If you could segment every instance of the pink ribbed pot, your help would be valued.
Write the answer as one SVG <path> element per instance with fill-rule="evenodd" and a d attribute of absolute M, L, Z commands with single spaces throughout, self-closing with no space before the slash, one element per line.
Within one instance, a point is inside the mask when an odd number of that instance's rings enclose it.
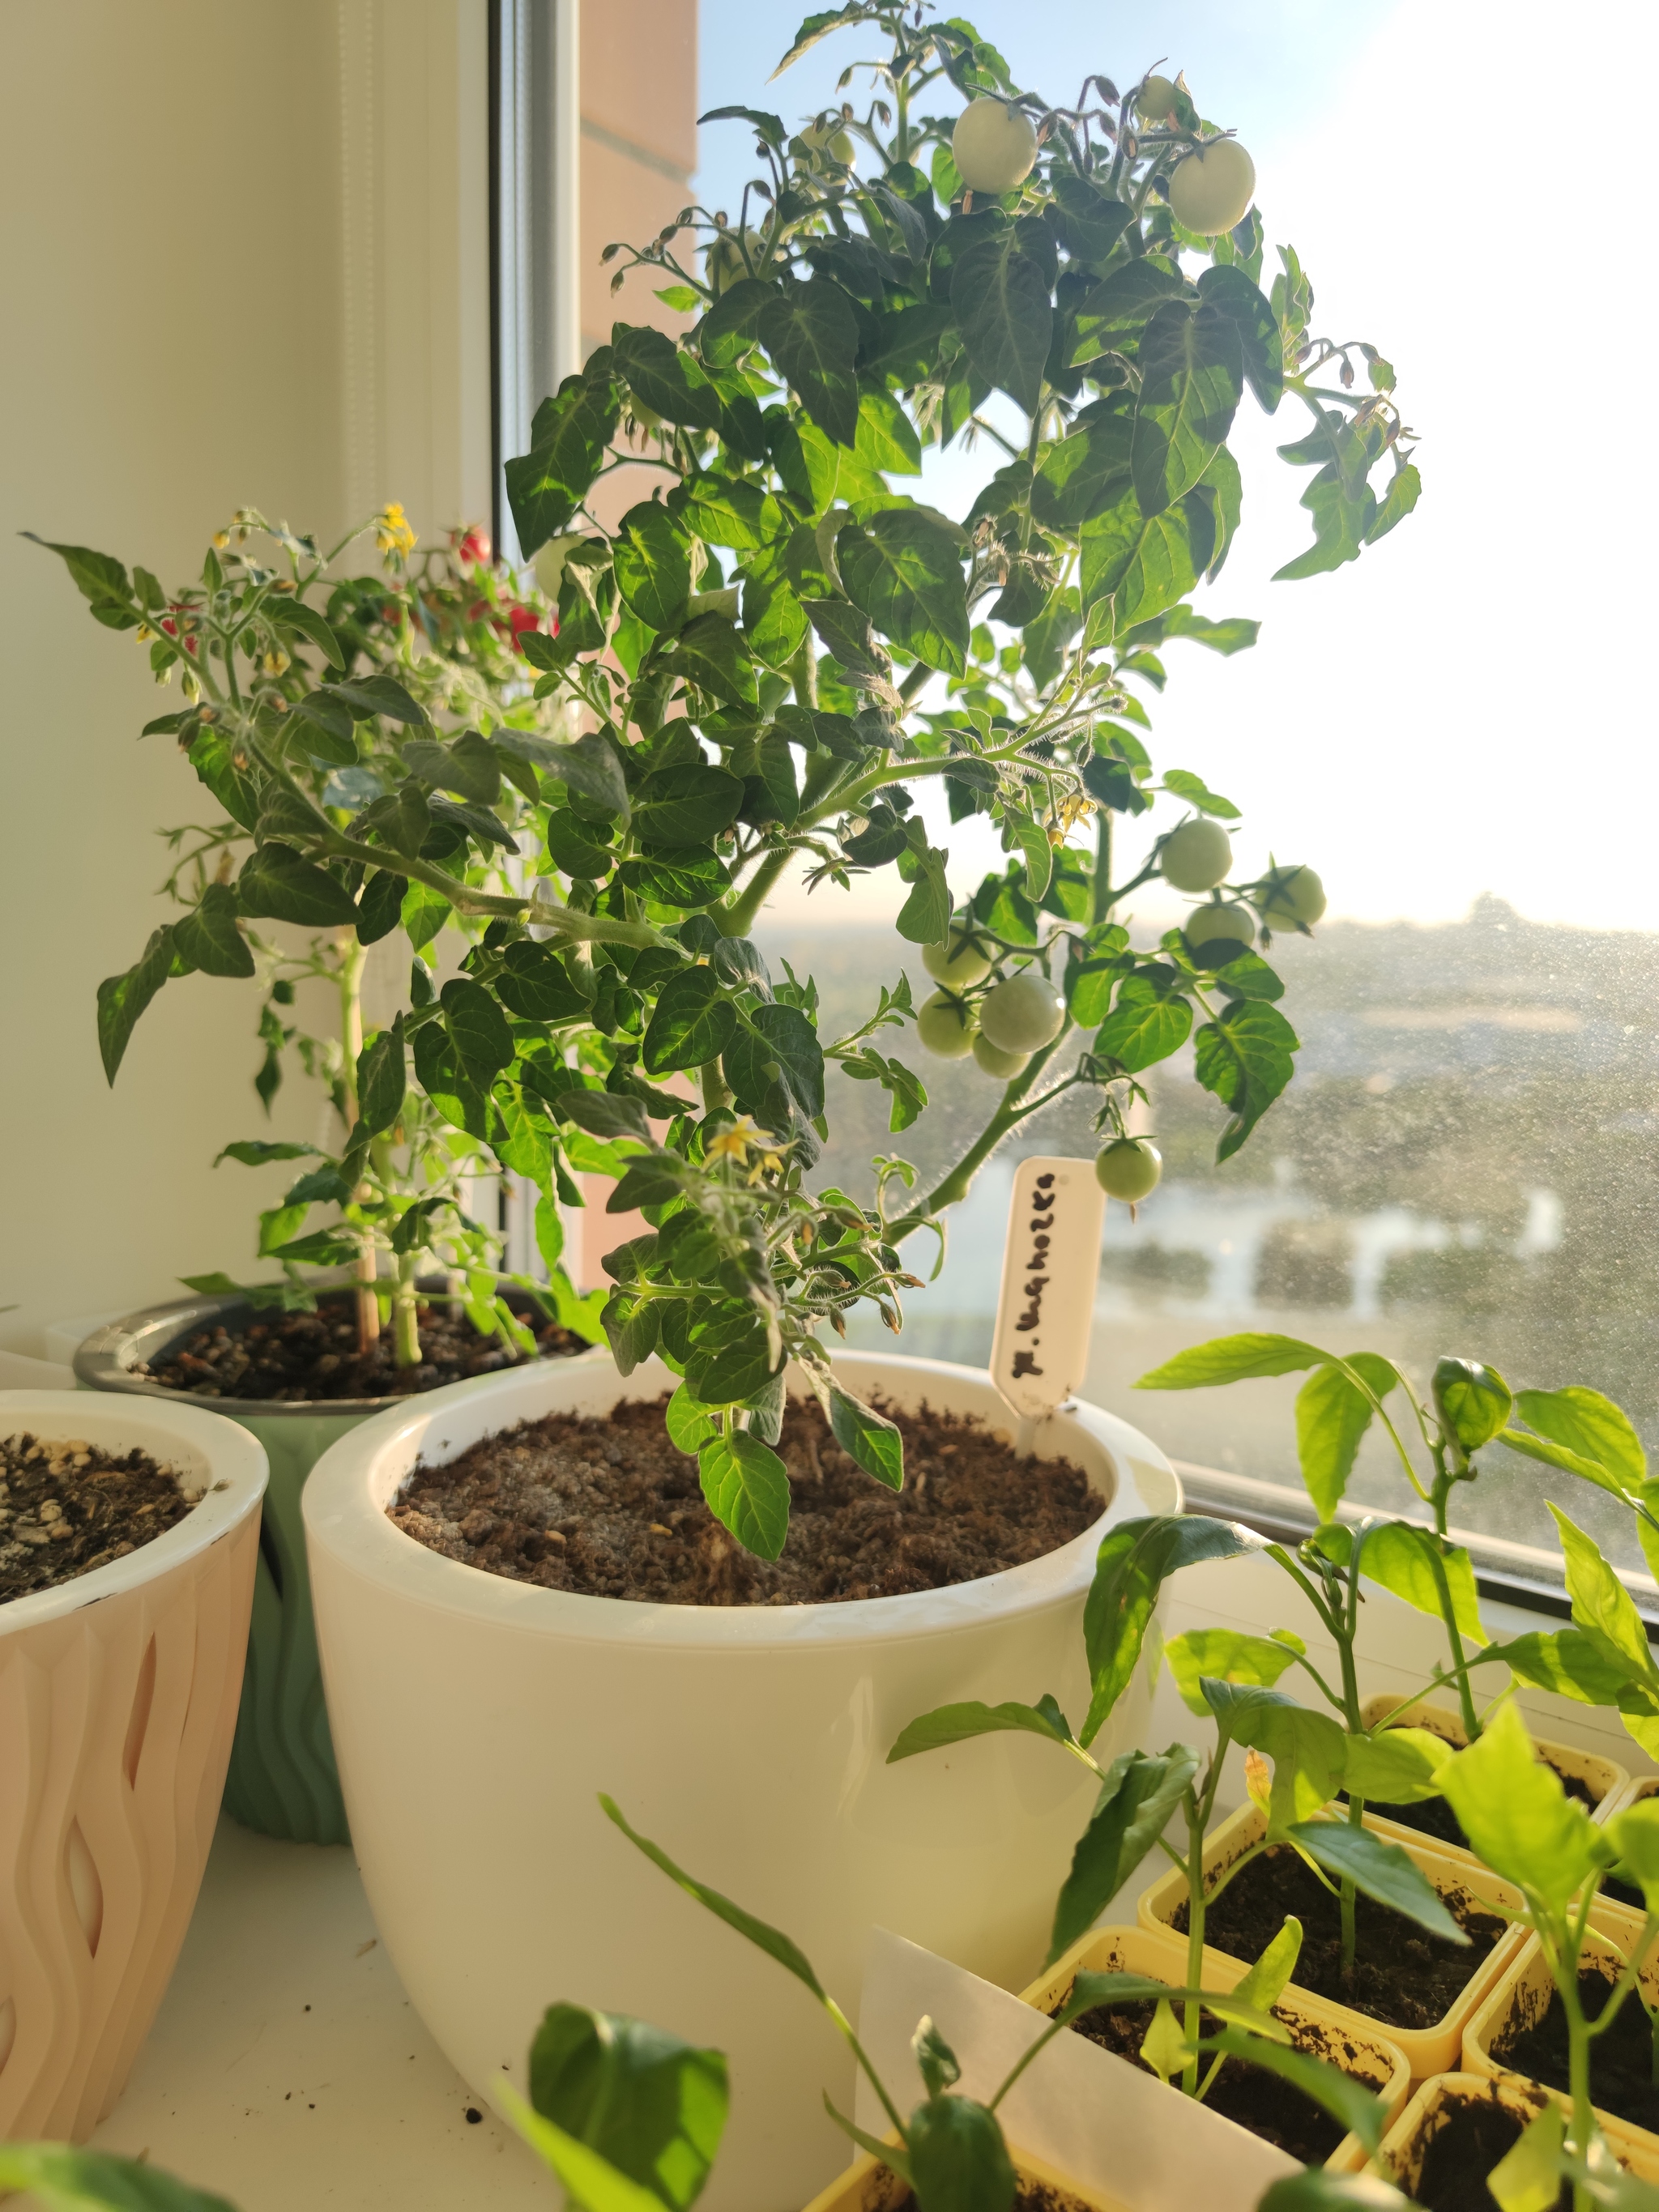
<path fill-rule="evenodd" d="M 216 1820 L 239 1702 L 266 1471 L 265 1452 L 247 1432 L 218 1414 L 67 1391 L 0 1393 L 0 1434 L 84 1441 L 118 1453 L 137 1448 L 176 1469 L 196 1504 L 185 1519 L 132 1553 L 56 1588 L 0 1605 L 0 2138 L 86 2137 L 114 2105 L 167 1987 L 197 1897 Z"/>

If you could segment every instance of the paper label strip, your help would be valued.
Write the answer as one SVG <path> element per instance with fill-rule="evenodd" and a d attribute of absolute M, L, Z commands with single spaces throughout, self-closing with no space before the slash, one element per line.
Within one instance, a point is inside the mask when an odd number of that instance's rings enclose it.
<path fill-rule="evenodd" d="M 1025 1159 L 1016 1167 L 990 1370 L 999 1393 L 1024 1421 L 1039 1419 L 1074 1395 L 1085 1381 L 1094 1316 L 1105 1202 L 1091 1160 L 1040 1156 Z"/>

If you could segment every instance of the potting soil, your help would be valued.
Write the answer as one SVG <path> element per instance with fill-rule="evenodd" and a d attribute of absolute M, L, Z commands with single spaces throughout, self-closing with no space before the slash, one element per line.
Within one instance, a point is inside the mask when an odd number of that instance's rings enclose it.
<path fill-rule="evenodd" d="M 1523 2121 L 1492 2095 L 1462 2094 L 1442 2110 L 1439 2127 L 1426 2144 L 1421 2173 L 1412 2193 L 1412 2202 L 1425 2212 L 1497 2212 L 1496 2202 L 1486 2185 L 1486 2178 L 1514 2146 L 1522 2132 Z M 1571 2191 L 1565 2183 L 1556 2200 L 1554 2212 L 1571 2212 Z"/>
<path fill-rule="evenodd" d="M 25 1432 L 0 1439 L 0 1603 L 58 1586 L 129 1553 L 163 1533 L 191 1510 L 173 1472 L 138 1450 L 115 1456 L 86 1442 L 39 1439 Z"/>
<path fill-rule="evenodd" d="M 741 1549 L 702 1499 L 697 1457 L 678 1449 L 665 1431 L 665 1399 L 621 1401 L 603 1419 L 556 1414 L 483 1439 L 441 1468 L 416 1466 L 387 1510 L 398 1528 L 438 1553 L 486 1571 L 553 1589 L 651 1602 L 746 1606 L 842 1601 L 934 1589 L 971 1580 L 1042 1557 L 1079 1535 L 1098 1518 L 1103 1504 L 1080 1469 L 1063 1461 L 1017 1458 L 1009 1446 L 975 1418 L 882 1407 L 904 1441 L 904 1487 L 896 1493 L 866 1473 L 836 1445 L 817 1403 L 789 1405 L 776 1449 L 789 1474 L 791 1521 L 782 1556 L 770 1563 Z"/>
<path fill-rule="evenodd" d="M 528 1364 L 531 1356 L 474 1328 L 464 1310 L 422 1302 L 416 1309 L 422 1362 L 412 1368 L 397 1366 L 392 1332 L 386 1327 L 367 1353 L 358 1352 L 354 1296 L 323 1298 L 315 1312 L 257 1316 L 232 1328 L 217 1322 L 204 1328 L 154 1364 L 134 1370 L 147 1379 L 200 1397 L 311 1403 L 420 1393 L 469 1377 Z M 538 1358 L 568 1356 L 587 1349 L 585 1340 L 532 1310 L 519 1316 L 536 1335 Z"/>
<path fill-rule="evenodd" d="M 1276 1844 L 1246 1867 L 1206 1910 L 1206 1943 L 1246 1961 L 1256 1960 L 1291 1914 L 1301 1920 L 1305 1933 L 1293 1977 L 1297 1986 L 1349 2006 L 1384 2024 L 1416 2030 L 1431 2027 L 1443 2018 L 1507 1927 L 1461 1887 L 1441 1891 L 1443 1903 L 1471 1940 L 1466 1948 L 1431 1935 L 1404 1916 L 1360 1894 L 1356 1900 L 1356 1955 L 1352 1978 L 1342 1972 L 1340 1902 L 1292 1848 Z M 1183 1935 L 1188 1926 L 1188 1907 L 1183 1900 L 1172 1923 Z"/>
<path fill-rule="evenodd" d="M 1229 2057 L 1204 2096 L 1204 2106 L 1307 2164 L 1322 2163 L 1335 2148 L 1346 2133 L 1344 2126 L 1286 2080 Z M 1073 2031 L 1152 2073 L 1139 2052 L 1155 2011 L 1150 2002 L 1092 2008 L 1072 2022 Z M 1355 2044 L 1335 2029 L 1326 2030 L 1301 2021 L 1291 2023 L 1296 2048 L 1355 2075 L 1360 2072 L 1360 2054 Z M 1224 2024 L 1206 2012 L 1201 2016 L 1202 2033 L 1213 2035 Z M 1206 2056 L 1200 2058 L 1200 2081 L 1214 2061 Z M 1380 2089 L 1383 2083 L 1362 2074 L 1365 2085 Z"/>
<path fill-rule="evenodd" d="M 1654 2022 L 1634 1990 L 1626 1996 L 1610 2027 L 1590 2044 L 1590 2083 L 1593 2103 L 1619 2118 L 1650 2130 L 1659 2130 L 1659 2091 L 1654 2086 Z M 1549 2087 L 1571 2091 L 1565 2017 L 1559 1994 L 1552 1989 L 1546 2008 L 1534 2022 L 1514 2033 L 1500 2033 L 1492 2054 L 1503 2063 Z M 1613 1977 L 1595 1966 L 1582 1967 L 1578 1979 L 1579 2001 L 1587 2020 L 1599 2020 L 1613 1985 Z"/>

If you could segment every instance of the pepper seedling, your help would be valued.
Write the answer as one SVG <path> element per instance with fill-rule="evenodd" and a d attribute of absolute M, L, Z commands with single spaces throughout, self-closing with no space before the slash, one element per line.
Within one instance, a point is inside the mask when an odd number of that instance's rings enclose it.
<path fill-rule="evenodd" d="M 984 2104 L 957 2093 L 962 2068 L 934 2021 L 924 2016 L 911 2042 L 927 2095 L 906 2118 L 875 2070 L 842 2008 L 823 1988 L 810 1962 L 789 1937 L 681 1869 L 660 1846 L 635 1831 L 614 1802 L 602 1794 L 599 1802 L 607 1816 L 637 1848 L 693 1899 L 772 1958 L 805 1986 L 844 2039 L 888 2117 L 892 2132 L 884 2142 L 861 2130 L 824 2095 L 824 2107 L 837 2126 L 912 2188 L 920 2212 L 1012 2212 L 1018 2183 L 996 2110 L 1025 2070 L 1071 2022 L 1097 2006 L 1150 2002 L 1156 2007 L 1143 2056 L 1163 2079 L 1212 2053 L 1212 2077 L 1226 2056 L 1237 2056 L 1284 2075 L 1322 2104 L 1373 2149 L 1380 2140 L 1383 2106 L 1373 2094 L 1325 2062 L 1287 2048 L 1290 2033 L 1272 2014 L 1277 1960 L 1252 1986 L 1224 1993 L 1171 1987 L 1150 1977 L 1129 1973 L 1079 1973 L 1065 2000 Z M 1202 2039 L 1176 2026 L 1171 2007 L 1184 2003 L 1190 2021 L 1207 2009 L 1225 2023 L 1218 2033 Z"/>
<path fill-rule="evenodd" d="M 1304 1590 L 1342 1654 L 1342 1705 L 1351 1729 L 1359 1723 L 1352 1650 L 1360 1579 L 1376 1582 L 1419 1611 L 1439 1615 L 1447 1632 L 1449 1663 L 1425 1686 L 1455 1686 L 1468 1741 L 1478 1739 L 1482 1724 L 1471 1678 L 1483 1665 L 1501 1660 L 1521 1681 L 1587 1703 L 1616 1707 L 1632 1736 L 1650 1757 L 1659 1755 L 1659 1668 L 1628 1595 L 1593 1540 L 1551 1501 L 1562 1545 L 1575 1627 L 1492 1644 L 1481 1620 L 1471 1555 L 1448 1535 L 1448 1505 L 1457 1486 L 1477 1480 L 1476 1454 L 1492 1443 L 1565 1472 L 1615 1497 L 1630 1510 L 1650 1566 L 1659 1569 L 1659 1482 L 1649 1481 L 1645 1453 L 1630 1418 L 1608 1397 L 1583 1385 L 1513 1391 L 1495 1368 L 1476 1360 L 1443 1357 L 1434 1370 L 1430 1401 L 1421 1400 L 1401 1370 L 1381 1354 L 1361 1352 L 1341 1358 L 1297 1340 L 1255 1332 L 1213 1340 L 1185 1352 L 1139 1379 L 1137 1389 L 1194 1389 L 1313 1369 L 1297 1396 L 1296 1413 L 1300 1471 L 1321 1524 L 1297 1556 L 1327 1583 L 1322 1595 Z M 1434 1527 L 1370 1517 L 1353 1528 L 1336 1520 L 1358 1450 L 1374 1417 L 1382 1425 L 1414 1492 L 1431 1509 Z M 1401 1392 L 1433 1470 L 1425 1485 L 1383 1402 Z M 1326 1565 L 1346 1571 L 1349 1595 L 1339 1603 Z"/>
<path fill-rule="evenodd" d="M 1536 1935 L 1566 2022 L 1571 2112 L 1565 2124 L 1555 2107 L 1534 2122 L 1535 2154 L 1563 2150 L 1581 2163 L 1589 2160 L 1600 2137 L 1593 2106 L 1593 2051 L 1633 1993 L 1641 2000 L 1638 1968 L 1659 1931 L 1659 1804 L 1641 1802 L 1599 1827 L 1568 1795 L 1557 1774 L 1536 1757 L 1525 1726 L 1512 1704 L 1505 1702 L 1491 1719 L 1481 1738 L 1452 1757 L 1441 1770 L 1441 1785 L 1479 1856 L 1522 1893 L 1525 1911 L 1512 1914 Z M 1641 1890 L 1646 1908 L 1643 1926 L 1595 2020 L 1586 2018 L 1578 1991 L 1579 1966 L 1590 1915 L 1604 1877 L 1615 1869 Z M 1574 2212 L 1588 2212 L 1594 2200 L 1584 2183 L 1574 2183 Z"/>
<path fill-rule="evenodd" d="M 1182 1743 L 1156 1755 L 1133 1749 L 1103 1770 L 1089 1749 L 1135 1675 L 1162 1582 L 1184 1566 L 1263 1551 L 1289 1572 L 1317 1607 L 1326 1600 L 1291 1554 L 1238 1524 L 1198 1516 L 1157 1516 L 1122 1522 L 1103 1540 L 1085 1613 L 1085 1641 L 1093 1692 L 1085 1721 L 1076 1733 L 1052 1695 L 1034 1705 L 969 1702 L 943 1706 L 909 1723 L 888 1753 L 889 1764 L 989 1733 L 1022 1729 L 1053 1742 L 1083 1764 L 1099 1783 L 1098 1796 L 1056 1902 L 1048 1963 L 1052 1964 L 1084 1932 L 1155 1847 L 1182 1869 L 1188 1894 L 1188 1982 L 1201 1979 L 1206 1909 L 1245 1867 L 1276 1844 L 1291 1844 L 1341 1899 L 1346 1966 L 1353 1966 L 1353 1899 L 1358 1890 L 1454 1943 L 1468 1940 L 1407 1853 L 1360 1825 L 1364 1796 L 1383 1784 L 1401 1796 L 1434 1794 L 1434 1770 L 1449 1748 L 1419 1731 L 1397 1730 L 1383 1740 L 1299 1705 L 1271 1686 L 1292 1662 L 1304 1665 L 1339 1708 L 1342 1702 L 1316 1673 L 1298 1638 L 1285 1632 L 1265 1639 L 1226 1630 L 1197 1631 L 1166 1648 L 1188 1705 L 1214 1718 L 1218 1740 L 1209 1757 Z M 1265 1834 L 1207 1883 L 1202 1861 L 1226 1751 L 1236 1742 L 1273 1760 L 1271 1788 L 1262 1791 Z M 1346 1824 L 1316 1816 L 1340 1788 L 1351 1792 Z M 1178 1812 L 1185 1830 L 1184 1849 L 1170 1844 L 1163 1831 Z M 1200 2086 L 1195 2062 L 1188 2061 L 1182 2085 L 1195 2094 Z M 1187 2042 L 1196 2042 L 1197 2006 L 1187 2002 Z M 1270 1947 L 1254 1972 L 1284 1954 Z"/>

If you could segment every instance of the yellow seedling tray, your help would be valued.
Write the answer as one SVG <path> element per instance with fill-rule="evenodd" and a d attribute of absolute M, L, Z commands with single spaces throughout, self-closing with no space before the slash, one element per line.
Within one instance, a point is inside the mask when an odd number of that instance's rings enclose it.
<path fill-rule="evenodd" d="M 1593 1802 L 1591 1817 L 1600 1823 L 1627 1802 L 1631 1778 L 1627 1769 L 1613 1759 L 1551 1739 L 1534 1735 L 1534 1749 L 1564 1774 L 1585 1784 Z M 1395 1697 L 1378 1694 L 1362 1704 L 1361 1717 L 1367 1729 L 1388 1715 L 1392 1724 L 1425 1729 L 1459 1749 L 1467 1740 L 1461 1716 L 1449 1709 L 1424 1701 L 1397 1707 Z M 1466 1846 L 1453 1844 L 1401 1822 L 1367 1814 L 1367 1823 L 1392 1840 L 1403 1843 L 1422 1843 L 1454 1859 L 1475 1864 L 1481 1863 Z"/>
<path fill-rule="evenodd" d="M 892 2212 L 911 2195 L 908 2185 L 870 2154 L 863 2154 L 812 2201 L 805 2212 Z M 1008 2149 L 1020 2179 L 1045 2193 L 1045 2212 L 1125 2212 L 1120 2201 L 1068 2179 L 1011 2143 Z"/>
<path fill-rule="evenodd" d="M 1421 2179 L 1424 2154 L 1449 2105 L 1461 2099 L 1494 2097 L 1510 2107 L 1523 2125 L 1535 2117 L 1548 2100 L 1568 2110 L 1569 2100 L 1517 2075 L 1478 2075 L 1466 2071 L 1437 2074 L 1421 2081 L 1384 2141 L 1376 2166 L 1409 2195 L 1414 2195 Z M 1612 2120 L 1602 2120 L 1603 2131 L 1620 2164 L 1643 2181 L 1659 2180 L 1659 2160 L 1650 2148 L 1654 2139 Z"/>
<path fill-rule="evenodd" d="M 1505 2079 L 1530 2080 L 1493 2054 L 1517 2014 L 1522 2026 L 1529 2025 L 1546 2011 L 1554 1985 L 1537 1938 L 1529 1935 L 1511 1965 L 1485 1997 L 1465 2030 L 1462 2062 L 1465 2073 Z M 1616 1929 L 1596 1934 L 1587 1934 L 1583 1956 L 1587 1961 L 1600 1957 L 1618 1971 L 1628 1960 L 1628 1938 L 1621 1942 Z M 1659 2170 L 1659 2134 L 1597 2107 L 1598 2115 L 1611 2139 L 1615 2131 L 1644 2147 Z M 1642 1990 L 1650 2008 L 1659 2002 L 1659 1942 L 1651 1946 L 1639 1972 Z M 1640 1919 L 1634 1919 L 1634 1930 L 1639 1933 Z M 1634 1993 L 1626 2002 L 1637 2002 Z"/>
<path fill-rule="evenodd" d="M 1285 1996 L 1322 2005 L 1329 2017 L 1341 2020 L 1355 2035 L 1392 2042 L 1405 2054 L 1413 2080 L 1443 2071 L 1458 2063 L 1465 2028 L 1482 1999 L 1509 1966 L 1526 1939 L 1526 1931 L 1512 1926 L 1502 1936 L 1442 2020 L 1427 2029 L 1401 2028 L 1291 1983 Z M 1443 1896 L 1462 1892 L 1477 1904 L 1517 1912 L 1524 1904 L 1520 1892 L 1466 1854 L 1452 1855 L 1389 1830 L 1385 1839 L 1399 1844 Z M 1204 1862 L 1206 1877 L 1229 1866 L 1265 1834 L 1266 1816 L 1253 1802 L 1240 1808 L 1216 1828 L 1206 1840 Z M 1174 1867 L 1142 1893 L 1137 1907 L 1139 1925 L 1168 1931 L 1187 1894 L 1185 1875 Z M 1206 1975 L 1222 1973 L 1229 1961 L 1229 1954 L 1206 1946 Z M 1231 1961 L 1237 1974 L 1249 1962 Z"/>
<path fill-rule="evenodd" d="M 1130 1972 L 1162 1979 L 1176 1987 L 1185 1986 L 1187 1959 L 1185 1941 L 1165 1929 L 1112 1926 L 1093 1929 L 1078 1940 L 1039 1979 L 1020 1993 L 1021 2000 L 1048 2016 L 1063 2002 L 1079 1972 Z M 1339 2039 L 1346 2047 L 1333 2061 L 1374 2090 L 1384 2102 L 1387 2125 L 1391 2126 L 1406 2103 L 1410 2086 L 1410 2065 L 1398 2044 L 1374 2029 L 1357 2031 L 1352 2015 L 1321 1997 L 1289 1988 L 1273 2010 L 1295 2033 L 1300 2026 Z M 1358 2136 L 1345 2136 L 1325 2162 L 1332 2171 L 1358 2172 L 1364 2166 L 1366 2153 Z M 1222 1994 L 1232 1990 L 1249 1970 L 1243 1962 L 1213 1953 L 1213 1978 L 1205 1984 Z"/>

